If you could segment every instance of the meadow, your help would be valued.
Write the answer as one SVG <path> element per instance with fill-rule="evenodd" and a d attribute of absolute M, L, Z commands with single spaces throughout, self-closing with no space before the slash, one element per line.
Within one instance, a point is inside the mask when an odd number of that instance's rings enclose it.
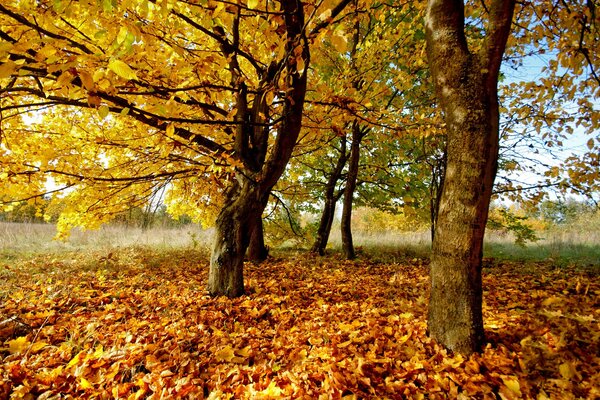
<path fill-rule="evenodd" d="M 36 254 L 70 252 L 83 252 L 91 250 L 106 250 L 138 246 L 148 246 L 159 250 L 178 249 L 190 249 L 210 252 L 212 231 L 192 224 L 175 227 L 157 227 L 149 229 L 120 225 L 107 225 L 97 230 L 83 231 L 75 228 L 67 242 L 53 240 L 56 228 L 50 224 L 0 222 L 0 257 L 25 257 Z M 487 232 L 484 255 L 488 260 L 531 261 L 549 261 L 559 265 L 593 266 L 598 264 L 600 259 L 600 231 L 595 225 L 587 226 L 583 220 L 563 227 L 557 227 L 538 233 L 539 241 L 522 246 L 515 245 L 512 234 L 493 231 Z M 430 232 L 424 230 L 413 232 L 384 232 L 374 233 L 354 232 L 354 241 L 359 253 L 384 261 L 400 260 L 411 256 L 424 258 L 428 257 L 431 244 Z M 333 228 L 328 249 L 335 253 L 341 246 L 340 230 Z M 306 249 L 309 245 L 276 247 L 271 250 L 276 254 L 284 254 Z"/>
<path fill-rule="evenodd" d="M 473 398 L 496 399 L 594 399 L 600 397 L 599 265 L 597 233 L 580 234 L 564 230 L 547 233 L 545 240 L 523 248 L 513 245 L 509 236 L 490 234 L 486 249 L 484 276 L 484 314 L 487 344 L 481 353 L 467 357 L 447 352 L 426 336 L 429 236 L 425 233 L 355 235 L 360 257 L 354 261 L 343 261 L 335 251 L 339 241 L 334 234 L 332 249 L 326 257 L 311 256 L 301 249 L 274 248 L 265 264 L 245 266 L 246 295 L 237 299 L 211 298 L 205 291 L 211 233 L 193 226 L 149 230 L 112 226 L 89 232 L 74 231 L 69 243 L 52 241 L 53 226 L 2 223 L 0 229 L 0 399 L 112 398 L 127 399 L 187 398 L 192 399 L 330 399 Z"/>

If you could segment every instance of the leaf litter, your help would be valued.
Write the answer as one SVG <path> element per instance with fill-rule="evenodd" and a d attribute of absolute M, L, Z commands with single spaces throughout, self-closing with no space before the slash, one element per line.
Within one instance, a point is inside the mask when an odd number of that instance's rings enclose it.
<path fill-rule="evenodd" d="M 381 398 L 593 399 L 600 397 L 599 281 L 596 272 L 539 263 L 524 268 L 519 262 L 496 265 L 484 271 L 484 316 L 488 342 L 482 353 L 466 357 L 448 352 L 427 337 L 428 260 L 414 259 L 399 263 L 377 263 L 366 258 L 350 262 L 331 257 L 320 258 L 300 254 L 245 267 L 246 295 L 236 299 L 210 298 L 204 289 L 208 267 L 207 257 L 195 251 L 158 251 L 145 248 L 126 248 L 107 255 L 98 252 L 43 256 L 0 266 L 0 321 L 0 355 L 0 399 L 108 398 L 133 399 L 188 398 L 192 399 Z"/>

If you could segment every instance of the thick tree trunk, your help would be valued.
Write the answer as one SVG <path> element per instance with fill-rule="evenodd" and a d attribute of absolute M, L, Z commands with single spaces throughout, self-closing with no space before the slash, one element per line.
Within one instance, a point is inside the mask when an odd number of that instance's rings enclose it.
<path fill-rule="evenodd" d="M 286 56 L 278 62 L 274 62 L 263 73 L 258 92 L 251 96 L 241 78 L 242 74 L 233 45 L 226 48 L 231 51 L 229 66 L 232 77 L 232 86 L 238 85 L 235 119 L 238 123 L 235 134 L 234 155 L 241 165 L 236 168 L 235 180 L 231 183 L 225 195 L 226 201 L 216 220 L 216 230 L 207 286 L 209 293 L 214 296 L 238 297 L 244 293 L 243 274 L 243 260 L 250 241 L 250 236 L 267 203 L 268 196 L 282 174 L 290 158 L 302 125 L 302 117 L 310 56 L 308 40 L 302 33 L 304 28 L 304 12 L 302 3 L 295 0 L 280 0 L 286 32 Z M 278 83 L 278 70 L 286 72 L 285 80 L 288 86 L 281 111 L 282 116 L 274 135 L 268 123 L 270 117 L 265 93 Z M 304 71 L 297 70 L 299 56 L 304 62 Z M 268 142 L 273 135 L 273 143 L 269 150 Z M 237 19 L 242 14 L 238 8 Z M 236 31 L 234 22 L 234 45 Z"/>
<path fill-rule="evenodd" d="M 502 56 L 510 29 L 515 0 L 493 0 L 490 9 L 490 19 L 485 43 L 481 51 L 475 54 L 469 51 L 464 32 L 464 6 L 460 0 L 429 0 L 426 27 L 428 57 L 439 103 L 445 115 L 447 130 L 447 163 L 435 229 L 431 267 L 431 291 L 429 308 L 428 327 L 430 336 L 452 350 L 467 354 L 479 350 L 484 338 L 482 311 L 482 290 L 481 267 L 484 232 L 488 215 L 488 209 L 497 167 L 499 140 L 499 111 L 497 95 L 497 81 Z"/>
<path fill-rule="evenodd" d="M 213 295 L 224 295 L 228 297 L 238 297 L 244 293 L 243 272 L 243 262 L 250 240 L 251 234 L 257 227 L 256 225 L 263 211 L 262 202 L 256 200 L 260 195 L 256 188 L 242 188 L 235 183 L 228 193 L 228 200 L 217 217 L 215 228 L 216 229 L 208 279 L 208 291 Z"/>
<path fill-rule="evenodd" d="M 341 178 L 342 172 L 348 157 L 346 150 L 346 139 L 342 137 L 341 144 L 340 155 L 332 172 L 328 179 L 325 189 L 325 202 L 316 238 L 310 252 L 317 253 L 320 255 L 324 255 L 335 214 L 335 210 L 336 204 L 341 195 L 341 192 L 337 194 L 335 190 L 337 183 Z"/>
<path fill-rule="evenodd" d="M 247 259 L 252 262 L 256 264 L 260 263 L 266 260 L 268 256 L 268 249 L 265 245 L 264 236 L 264 230 L 262 216 L 259 216 L 254 223 L 254 227 L 251 234 L 249 246 L 247 252 Z"/>
<path fill-rule="evenodd" d="M 478 350 L 483 341 L 481 263 L 484 233 L 495 173 L 498 148 L 498 132 L 489 123 L 493 113 L 479 95 L 477 99 L 471 96 L 460 98 L 445 110 L 450 114 L 458 113 L 465 109 L 472 116 L 448 127 L 448 168 L 441 195 L 433 244 L 431 271 L 431 293 L 429 313 L 429 331 L 432 336 L 453 350 L 467 353 Z"/>
<path fill-rule="evenodd" d="M 352 207 L 353 203 L 353 197 L 356 187 L 359 169 L 360 153 L 360 143 L 366 131 L 361 129 L 360 125 L 355 121 L 352 126 L 352 140 L 347 178 L 344 193 L 343 207 L 341 221 L 342 252 L 345 258 L 349 260 L 356 258 L 353 242 L 351 226 Z"/>

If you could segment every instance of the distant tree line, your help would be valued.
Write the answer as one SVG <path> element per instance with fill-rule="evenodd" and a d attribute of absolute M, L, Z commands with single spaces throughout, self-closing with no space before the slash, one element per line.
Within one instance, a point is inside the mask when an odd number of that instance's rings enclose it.
<path fill-rule="evenodd" d="M 119 213 L 114 219 L 112 223 L 129 227 L 135 227 L 145 229 L 156 227 L 174 227 L 187 225 L 193 223 L 192 219 L 188 215 L 183 215 L 176 219 L 173 218 L 167 213 L 166 206 L 162 204 L 143 207 L 132 207 L 127 211 Z M 23 202 L 15 204 L 12 210 L 0 212 L 0 222 L 25 223 L 47 223 L 52 224 L 56 223 L 61 210 L 60 202 L 58 205 L 51 203 L 49 199 L 43 198 L 39 198 L 29 202 Z"/>

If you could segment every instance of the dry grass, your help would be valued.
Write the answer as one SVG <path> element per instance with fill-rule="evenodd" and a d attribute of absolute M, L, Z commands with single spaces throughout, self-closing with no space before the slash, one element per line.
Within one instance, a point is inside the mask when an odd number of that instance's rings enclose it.
<path fill-rule="evenodd" d="M 528 243 L 525 247 L 516 245 L 512 235 L 491 231 L 486 234 L 484 256 L 498 260 L 527 261 L 549 261 L 557 265 L 600 266 L 600 230 L 585 230 L 579 226 L 570 227 L 557 228 L 539 233 L 540 240 L 534 243 Z M 380 261 L 387 262 L 393 262 L 415 257 L 424 258 L 430 257 L 431 241 L 429 231 L 419 231 L 417 232 L 386 232 L 367 235 L 357 231 L 353 236 L 354 243 L 359 253 L 363 252 Z M 336 231 L 332 236 L 330 242 L 330 249 L 336 251 L 341 248 L 341 237 Z"/>
<path fill-rule="evenodd" d="M 54 240 L 55 230 L 54 225 L 40 224 L 8 223 L 0 223 L 0 253 L 5 258 L 21 258 L 37 254 L 76 251 L 101 250 L 139 246 L 165 250 L 176 249 L 192 249 L 209 252 L 212 240 L 212 231 L 202 229 L 194 224 L 175 228 L 160 228 L 144 229 L 131 227 L 110 225 L 94 231 L 75 230 L 67 242 Z M 580 226 L 571 226 L 539 233 L 541 240 L 521 248 L 514 244 L 514 238 L 510 235 L 489 232 L 486 237 L 485 256 L 499 260 L 530 261 L 548 260 L 559 265 L 571 264 L 588 266 L 600 264 L 600 231 L 593 229 L 586 231 Z M 415 232 L 385 232 L 376 234 L 354 233 L 354 241 L 358 254 L 366 254 L 370 257 L 383 262 L 393 262 L 415 257 L 425 258 L 429 256 L 431 243 L 429 231 Z M 330 251 L 338 251 L 342 245 L 338 229 L 333 229 L 329 247 Z M 274 248 L 274 253 L 282 249 Z"/>
<path fill-rule="evenodd" d="M 191 225 L 175 228 L 157 228 L 147 229 L 110 225 L 91 231 L 74 230 L 68 240 L 63 242 L 54 239 L 56 231 L 54 226 L 49 224 L 11 223 L 1 222 L 0 227 L 0 252 L 7 254 L 30 254 L 109 249 L 122 247 L 143 246 L 168 249 L 190 248 L 200 250 L 208 249 L 211 241 L 212 233 L 195 225 Z"/>

